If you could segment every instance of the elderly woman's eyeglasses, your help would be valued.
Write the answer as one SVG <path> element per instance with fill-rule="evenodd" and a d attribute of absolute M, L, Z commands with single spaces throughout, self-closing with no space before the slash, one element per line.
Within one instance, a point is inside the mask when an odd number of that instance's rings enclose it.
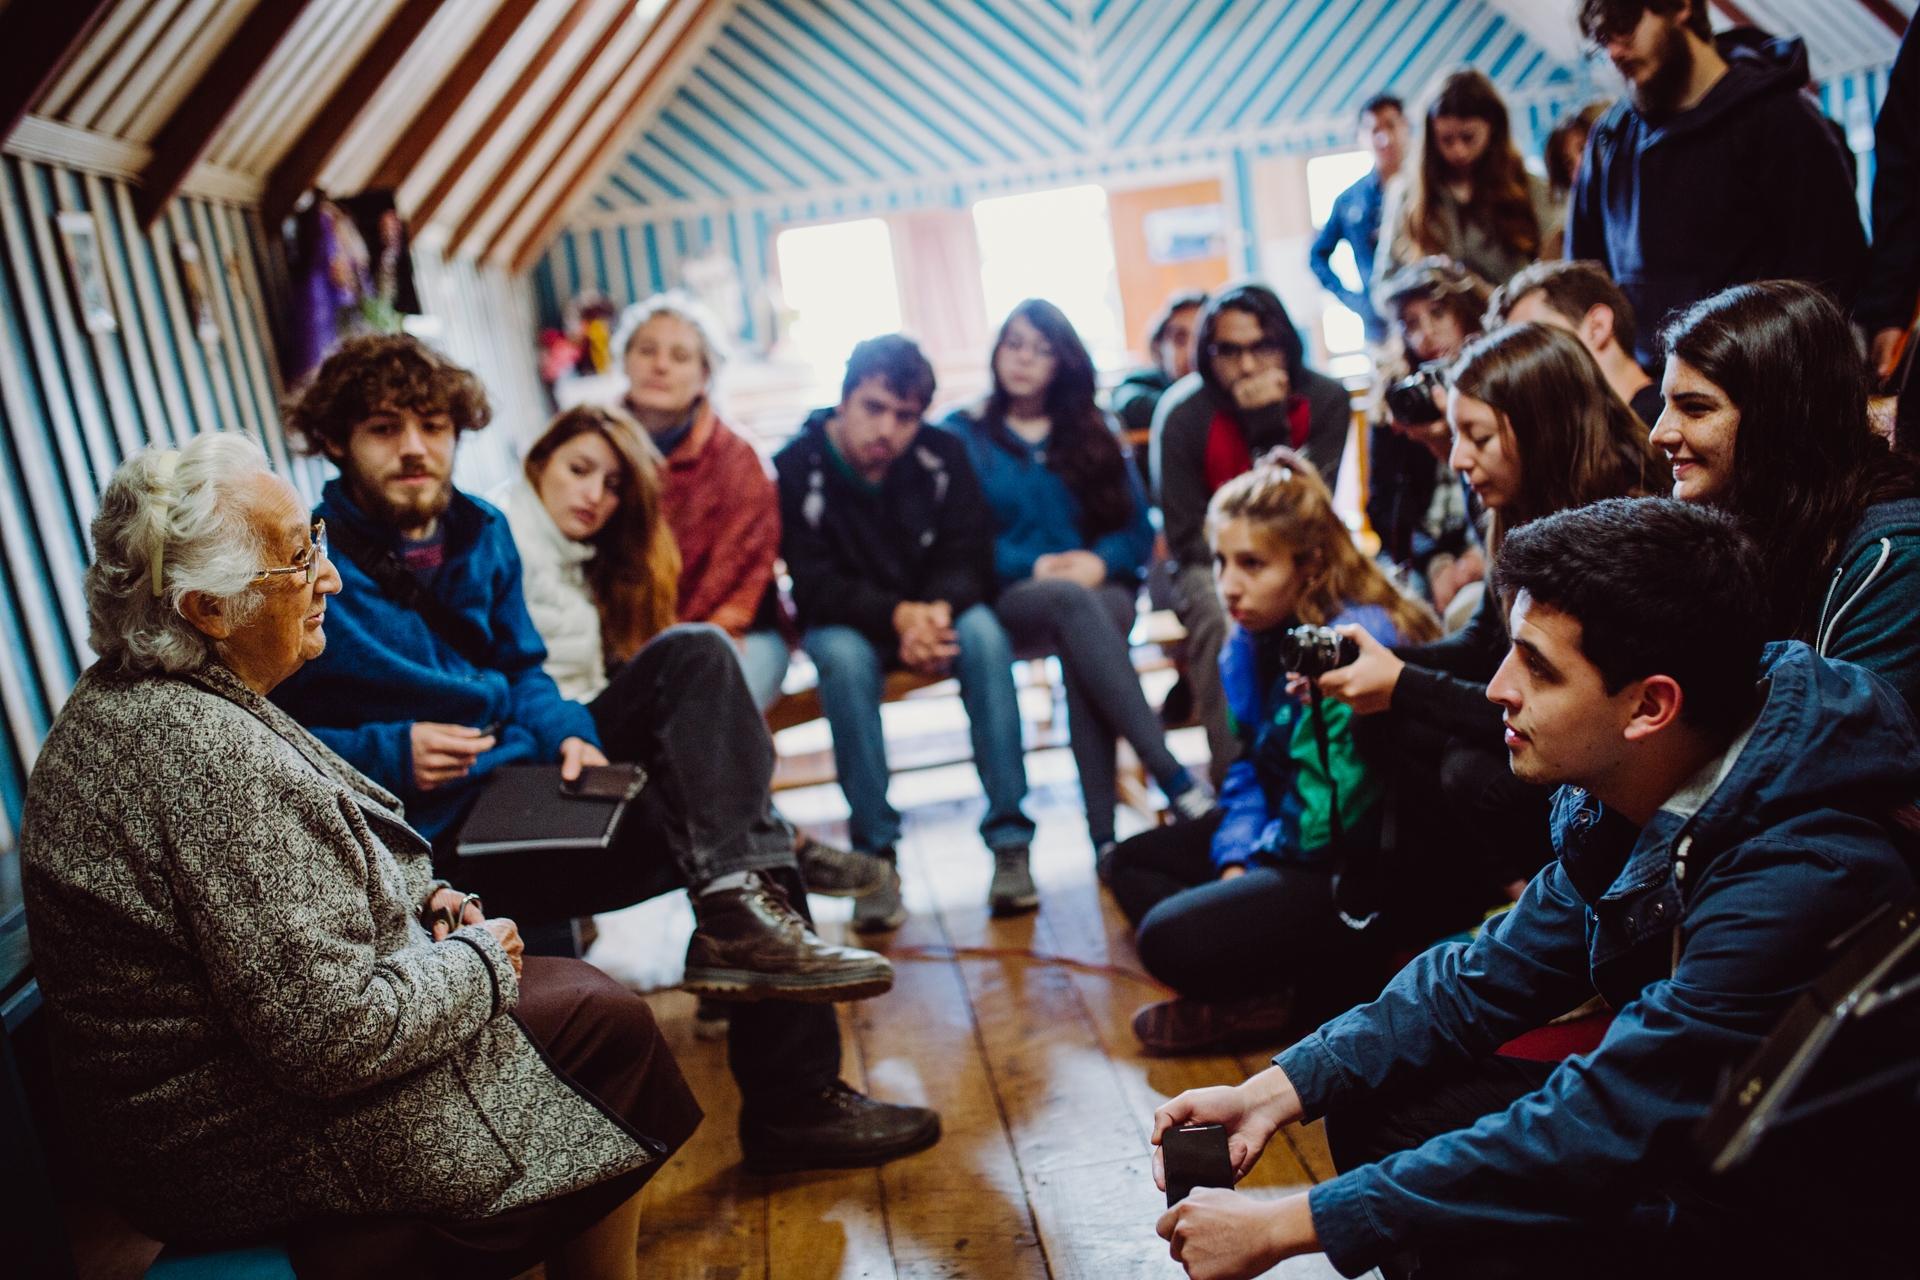
<path fill-rule="evenodd" d="M 312 585 L 317 579 L 321 559 L 329 554 L 324 520 L 315 520 L 310 531 L 310 545 L 297 555 L 303 557 L 291 565 L 258 571 L 251 580 L 255 582 L 280 576 L 303 575 L 306 585 Z"/>

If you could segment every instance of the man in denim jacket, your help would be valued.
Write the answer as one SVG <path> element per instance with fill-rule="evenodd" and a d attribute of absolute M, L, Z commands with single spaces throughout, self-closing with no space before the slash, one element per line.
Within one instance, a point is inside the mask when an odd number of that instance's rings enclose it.
<path fill-rule="evenodd" d="M 1830 945 L 1879 906 L 1914 893 L 1915 875 L 1887 834 L 1890 815 L 1920 791 L 1920 734 L 1898 694 L 1862 669 L 1821 659 L 1799 642 L 1764 646 L 1754 549 L 1722 516 L 1662 499 L 1614 500 L 1548 517 L 1515 531 L 1503 548 L 1494 581 L 1509 610 L 1513 645 L 1487 692 L 1503 709 L 1512 768 L 1522 779 L 1562 784 L 1552 815 L 1557 859 L 1533 880 L 1516 906 L 1469 943 L 1441 944 L 1410 962 L 1379 999 L 1325 1024 L 1242 1085 L 1184 1092 L 1155 1114 L 1155 1142 L 1173 1124 L 1224 1123 L 1236 1169 L 1247 1171 L 1281 1124 L 1324 1115 L 1340 1175 L 1303 1194 L 1261 1201 L 1227 1190 L 1198 1190 L 1161 1219 L 1160 1230 L 1192 1278 L 1254 1276 L 1291 1254 L 1323 1249 L 1339 1271 L 1488 1276 L 1878 1274 L 1874 1223 L 1826 1186 L 1858 1163 L 1836 1150 L 1796 1189 L 1783 1170 L 1737 1191 L 1709 1177 L 1687 1142 L 1723 1083 L 1834 958 Z M 1500 1057 L 1501 1045 L 1597 998 L 1613 1015 L 1599 1046 L 1554 1064 Z"/>

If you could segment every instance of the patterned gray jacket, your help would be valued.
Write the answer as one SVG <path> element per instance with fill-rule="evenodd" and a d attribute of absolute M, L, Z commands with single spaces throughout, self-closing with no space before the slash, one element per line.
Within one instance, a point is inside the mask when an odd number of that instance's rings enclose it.
<path fill-rule="evenodd" d="M 510 1013 L 519 996 L 515 973 L 491 932 L 471 925 L 436 944 L 418 917 L 433 888 L 429 845 L 402 820 L 399 804 L 217 662 L 183 678 L 85 672 L 53 726 L 30 780 L 20 845 L 34 967 L 49 1007 L 58 1074 L 71 1124 L 110 1193 L 139 1226 L 163 1239 L 209 1240 L 252 1234 L 310 1217 L 394 1213 L 477 1218 L 581 1188 L 657 1158 L 651 1148 L 552 1071 Z"/>

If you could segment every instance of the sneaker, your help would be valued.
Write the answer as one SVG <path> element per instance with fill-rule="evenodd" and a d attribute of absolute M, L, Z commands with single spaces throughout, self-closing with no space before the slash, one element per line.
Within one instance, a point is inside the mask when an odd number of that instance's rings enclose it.
<path fill-rule="evenodd" d="M 1259 1043 L 1268 1043 L 1288 1037 L 1294 1003 L 1290 991 L 1238 1000 L 1210 1002 L 1178 997 L 1141 1007 L 1133 1016 L 1132 1029 L 1144 1049 L 1151 1054 L 1168 1055 L 1219 1051 Z"/>
<path fill-rule="evenodd" d="M 814 1169 L 871 1167 L 931 1147 L 941 1136 L 940 1116 L 929 1108 L 885 1103 L 868 1097 L 837 1080 L 810 1096 L 769 1109 L 776 1114 L 762 1119 L 750 1104 L 743 1106 L 738 1130 L 747 1171 L 766 1175 Z"/>
<path fill-rule="evenodd" d="M 1027 845 L 1017 845 L 993 850 L 995 866 L 989 890 L 990 913 L 995 916 L 1009 916 L 1035 910 L 1039 904 L 1038 894 L 1029 867 L 1030 854 Z"/>
<path fill-rule="evenodd" d="M 698 1001 L 694 1016 L 693 1035 L 698 1040 L 711 1042 L 726 1039 L 730 1029 L 730 1011 L 727 1005 L 710 998 L 703 997 Z"/>
<path fill-rule="evenodd" d="M 754 872 L 746 885 L 691 895 L 698 924 L 688 948 L 683 988 L 713 999 L 739 1002 L 774 998 L 819 1003 L 859 1000 L 883 993 L 893 985 L 892 967 L 885 958 L 870 951 L 827 944 L 817 936 L 772 879 Z"/>
<path fill-rule="evenodd" d="M 889 851 L 876 857 L 886 865 L 886 877 L 880 887 L 855 899 L 851 926 L 858 933 L 865 934 L 895 931 L 906 921 L 907 913 L 902 900 L 900 878 Z"/>
<path fill-rule="evenodd" d="M 796 845 L 795 856 L 808 892 L 835 897 L 859 897 L 881 887 L 886 881 L 889 868 L 882 859 L 869 854 L 837 848 L 801 834 Z"/>

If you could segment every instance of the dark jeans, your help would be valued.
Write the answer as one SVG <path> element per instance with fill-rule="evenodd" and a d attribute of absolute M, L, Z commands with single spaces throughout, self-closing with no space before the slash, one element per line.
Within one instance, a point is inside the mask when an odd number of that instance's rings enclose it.
<path fill-rule="evenodd" d="M 704 623 L 672 627 L 648 643 L 590 706 L 608 759 L 643 764 L 649 777 L 604 854 L 568 857 L 558 866 L 552 856 L 466 858 L 445 869 L 449 881 L 482 894 L 490 911 L 533 925 L 614 910 L 734 871 L 755 868 L 771 874 L 804 917 L 807 899 L 793 859 L 790 831 L 771 809 L 770 788 L 774 759 L 770 736 L 745 682 L 733 644 L 724 631 Z M 733 1006 L 728 1059 L 745 1098 L 763 1106 L 816 1090 L 838 1077 L 840 1061 L 837 1021 L 830 1006 L 766 1001 Z M 441 861 L 457 841 L 457 829 L 440 840 Z"/>
<path fill-rule="evenodd" d="M 1274 993 L 1292 984 L 1304 1008 L 1333 1012 L 1377 993 L 1383 973 L 1383 949 L 1374 930 L 1353 931 L 1339 920 L 1332 902 L 1330 872 L 1312 867 L 1259 864 L 1233 880 L 1220 880 L 1208 852 L 1219 816 L 1200 822 L 1156 828 L 1122 842 L 1111 857 L 1108 883 L 1123 912 L 1138 926 L 1137 948 L 1147 972 L 1188 998 L 1223 1001 Z"/>
<path fill-rule="evenodd" d="M 1082 786 L 1090 837 L 1096 847 L 1113 839 L 1117 792 L 1116 743 L 1124 737 L 1162 789 L 1182 775 L 1182 767 L 1168 750 L 1161 721 L 1146 700 L 1126 641 L 1135 616 L 1137 589 L 1110 582 L 1092 589 L 1068 580 L 1029 578 L 1004 588 L 993 606 L 1018 650 L 1041 648 L 1059 655 L 1065 684 L 1071 749 Z"/>

